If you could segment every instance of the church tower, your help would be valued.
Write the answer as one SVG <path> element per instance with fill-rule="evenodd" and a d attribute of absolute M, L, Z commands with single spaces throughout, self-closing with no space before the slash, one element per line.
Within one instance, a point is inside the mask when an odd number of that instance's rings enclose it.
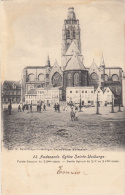
<path fill-rule="evenodd" d="M 68 8 L 68 10 L 67 18 L 68 19 L 64 20 L 64 23 L 62 31 L 62 47 L 61 51 L 62 59 L 62 70 L 64 70 L 64 68 L 67 62 L 71 57 L 73 55 L 74 49 L 72 49 L 72 53 L 68 54 L 68 55 L 66 54 L 68 50 L 72 43 L 73 41 L 75 45 L 75 47 L 78 49 L 79 53 L 80 56 L 81 52 L 81 48 L 80 33 L 79 20 L 76 19 L 76 15 L 75 14 L 74 9 L 75 8 L 72 7 Z M 68 57 L 69 55 L 70 57 Z M 71 49 L 70 50 L 71 52 Z"/>

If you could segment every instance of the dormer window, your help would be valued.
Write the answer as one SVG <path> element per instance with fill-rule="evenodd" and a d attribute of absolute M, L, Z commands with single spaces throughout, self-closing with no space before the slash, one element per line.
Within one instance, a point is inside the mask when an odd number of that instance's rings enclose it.
<path fill-rule="evenodd" d="M 16 89 L 16 86 L 13 82 L 12 88 L 15 89 Z"/>

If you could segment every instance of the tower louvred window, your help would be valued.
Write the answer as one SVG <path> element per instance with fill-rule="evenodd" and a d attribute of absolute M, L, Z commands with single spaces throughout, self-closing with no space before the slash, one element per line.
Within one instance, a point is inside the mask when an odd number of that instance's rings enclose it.
<path fill-rule="evenodd" d="M 67 35 L 67 39 L 71 38 L 70 37 L 70 32 L 71 31 L 67 30 L 67 34 L 65 35 Z"/>

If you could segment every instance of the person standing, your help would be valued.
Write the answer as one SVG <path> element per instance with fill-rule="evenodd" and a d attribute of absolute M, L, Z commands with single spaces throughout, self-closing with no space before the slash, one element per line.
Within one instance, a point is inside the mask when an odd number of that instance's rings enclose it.
<path fill-rule="evenodd" d="M 70 116 L 72 121 L 75 119 L 75 114 L 73 110 L 73 108 L 71 108 Z"/>
<path fill-rule="evenodd" d="M 57 110 L 59 113 L 59 104 L 57 102 Z"/>
<path fill-rule="evenodd" d="M 60 104 L 58 104 L 58 112 L 60 112 Z"/>
<path fill-rule="evenodd" d="M 32 104 L 30 104 L 30 112 L 32 112 Z"/>
<path fill-rule="evenodd" d="M 25 109 L 25 103 L 22 107 L 23 113 Z"/>
<path fill-rule="evenodd" d="M 10 116 L 11 114 L 12 107 L 11 103 L 8 105 L 8 110 Z"/>
<path fill-rule="evenodd" d="M 18 112 L 21 112 L 21 108 L 19 104 L 18 108 Z"/>
<path fill-rule="evenodd" d="M 54 105 L 55 113 L 56 111 L 56 102 Z"/>
<path fill-rule="evenodd" d="M 43 111 L 47 110 L 46 109 L 45 103 L 43 106 Z"/>
<path fill-rule="evenodd" d="M 75 109 L 75 120 L 78 120 L 79 115 L 77 106 Z"/>

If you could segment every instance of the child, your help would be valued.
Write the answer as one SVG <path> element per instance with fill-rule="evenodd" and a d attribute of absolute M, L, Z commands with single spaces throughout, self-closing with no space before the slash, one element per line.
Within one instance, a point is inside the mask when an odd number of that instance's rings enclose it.
<path fill-rule="evenodd" d="M 78 108 L 76 106 L 75 111 L 75 120 L 78 120 L 79 113 L 78 112 Z"/>
<path fill-rule="evenodd" d="M 72 122 L 75 118 L 75 114 L 73 110 L 73 109 L 72 107 L 70 114 Z"/>

